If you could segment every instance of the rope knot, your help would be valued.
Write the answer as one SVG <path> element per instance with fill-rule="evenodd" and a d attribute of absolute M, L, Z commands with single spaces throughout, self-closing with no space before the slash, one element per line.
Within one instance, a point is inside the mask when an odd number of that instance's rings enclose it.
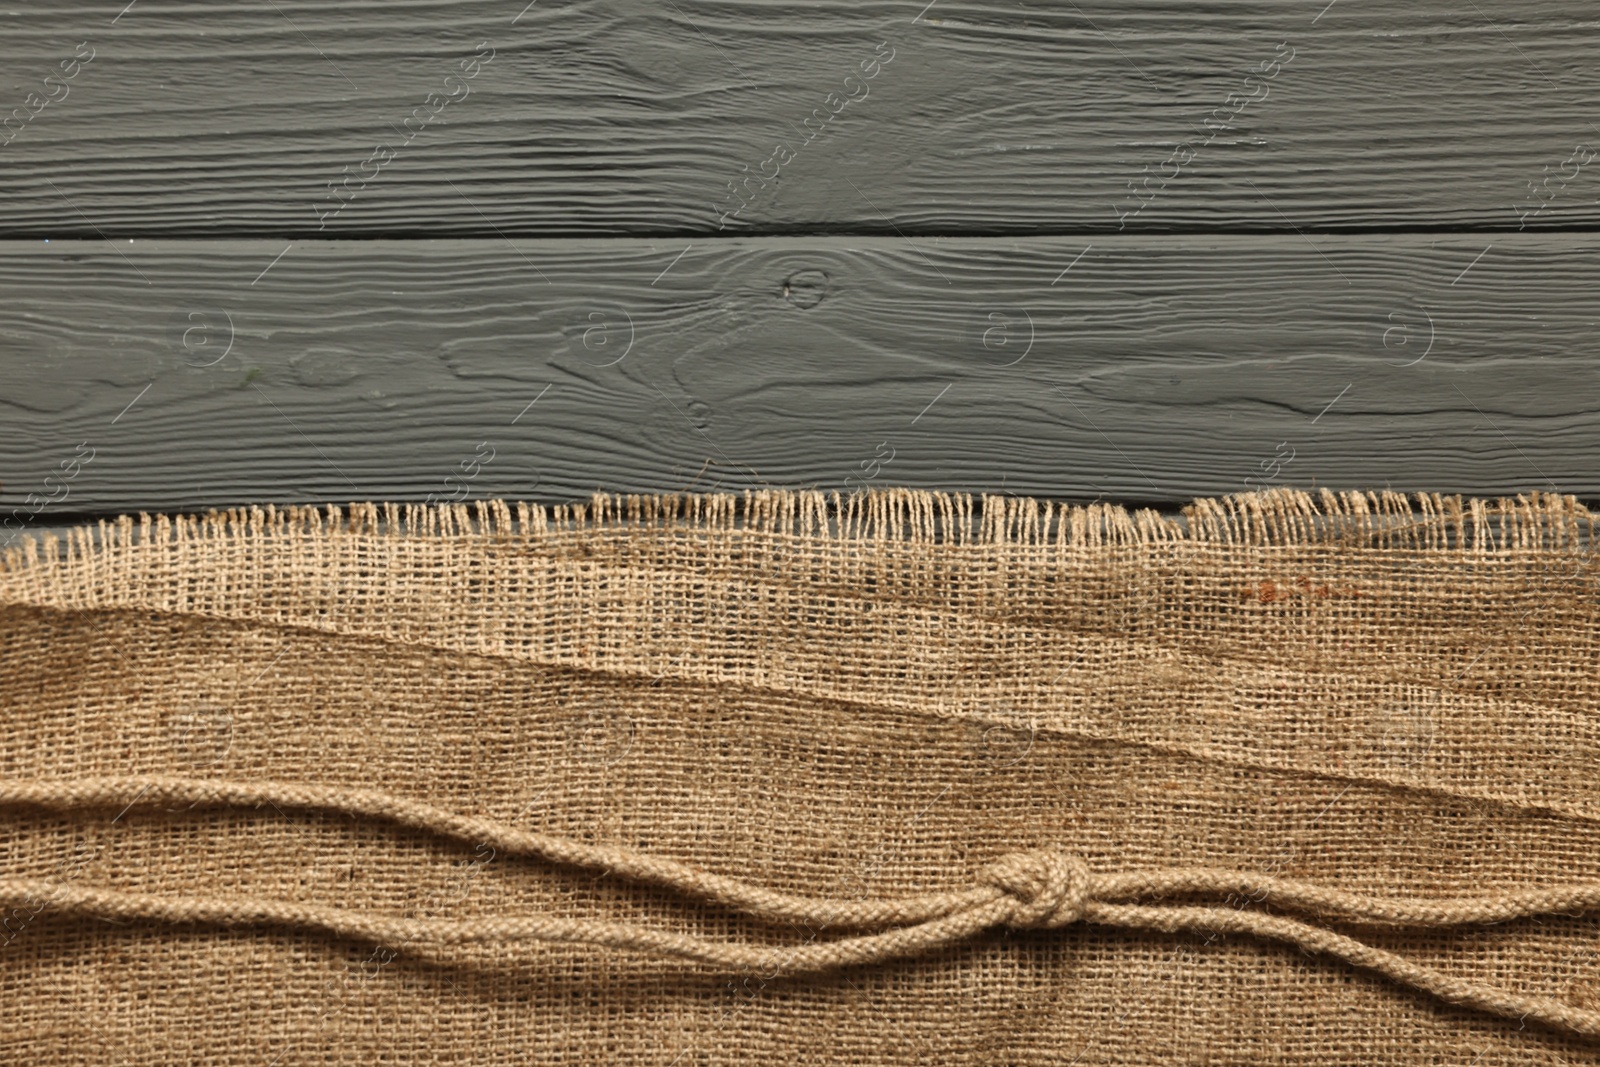
<path fill-rule="evenodd" d="M 1086 864 L 1078 857 L 1049 849 L 1009 853 L 995 861 L 984 872 L 983 881 L 999 888 L 1012 897 L 1015 903 L 1008 923 L 1014 928 L 1053 928 L 1067 925 L 1080 919 L 1090 898 L 1091 874 Z"/>

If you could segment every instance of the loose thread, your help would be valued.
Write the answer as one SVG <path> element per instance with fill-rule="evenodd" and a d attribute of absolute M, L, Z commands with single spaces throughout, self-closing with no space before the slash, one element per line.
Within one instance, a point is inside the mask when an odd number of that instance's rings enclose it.
<path fill-rule="evenodd" d="M 189 808 L 274 807 L 368 816 L 467 842 L 490 844 L 498 853 L 538 857 L 553 863 L 606 870 L 616 877 L 666 887 L 770 921 L 793 921 L 872 932 L 821 942 L 774 946 L 722 941 L 626 923 L 533 916 L 422 919 L 250 896 L 158 895 L 28 878 L 0 877 L 0 903 L 45 898 L 64 913 L 102 918 L 234 926 L 276 924 L 371 941 L 443 944 L 531 941 L 581 943 L 689 960 L 720 969 L 762 968 L 799 975 L 910 956 L 959 942 L 1001 925 L 1020 929 L 1057 928 L 1079 922 L 1144 931 L 1236 933 L 1279 942 L 1340 959 L 1447 1002 L 1509 1018 L 1529 1019 L 1580 1034 L 1600 1036 L 1600 1012 L 1454 977 L 1334 931 L 1287 916 L 1212 904 L 1126 903 L 1153 898 L 1238 895 L 1285 910 L 1365 926 L 1420 928 L 1457 926 L 1600 908 L 1600 882 L 1434 900 L 1368 896 L 1277 877 L 1206 867 L 1094 873 L 1076 856 L 1048 848 L 1007 854 L 992 862 L 968 888 L 880 900 L 835 900 L 786 894 L 660 856 L 525 831 L 509 824 L 457 813 L 381 791 L 284 782 L 107 777 L 0 783 L 0 803 L 58 809 L 186 804 Z"/>

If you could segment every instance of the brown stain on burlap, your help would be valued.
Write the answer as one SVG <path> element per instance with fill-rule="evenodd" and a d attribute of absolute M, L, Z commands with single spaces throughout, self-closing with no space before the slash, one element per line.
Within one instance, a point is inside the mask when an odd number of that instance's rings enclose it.
<path fill-rule="evenodd" d="M 1280 492 L 1192 504 L 1182 523 L 1147 512 L 888 490 L 845 499 L 817 494 L 597 499 L 590 505 L 244 511 L 189 520 L 139 517 L 11 554 L 0 573 L 0 775 L 5 783 L 111 778 L 295 783 L 375 791 L 565 839 L 665 857 L 785 893 L 850 901 L 963 891 L 1007 853 L 1058 848 L 1100 872 L 1219 866 L 1397 900 L 1467 897 L 1600 881 L 1600 685 L 1593 516 L 1569 497 L 1500 500 Z M 1338 961 L 1246 935 L 1124 930 L 1087 923 L 987 931 L 915 956 L 809 974 L 738 973 L 628 949 L 552 943 L 379 944 L 290 925 L 104 921 L 53 903 L 48 894 L 11 906 L 0 936 L 0 1061 L 32 1063 L 626 1062 L 1077 1063 L 1600 1063 L 1597 1039 L 1462 1008 Z M 639 926 L 728 942 L 798 947 L 840 936 L 586 868 L 547 862 L 348 812 L 159 802 L 127 808 L 0 805 L 0 875 L 173 898 L 237 896 L 440 922 L 537 915 Z M 1590 910 L 1431 930 L 1340 929 L 1419 964 L 1516 993 L 1593 1007 L 1600 968 L 1600 917 Z M 1223 906 L 1273 912 L 1241 895 Z"/>

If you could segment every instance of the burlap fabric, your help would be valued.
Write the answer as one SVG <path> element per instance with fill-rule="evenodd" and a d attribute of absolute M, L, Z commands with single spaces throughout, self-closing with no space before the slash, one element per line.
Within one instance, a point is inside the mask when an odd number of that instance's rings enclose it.
<path fill-rule="evenodd" d="M 573 506 L 368 507 L 127 520 L 12 553 L 0 573 L 0 784 L 104 778 L 284 783 L 371 790 L 588 844 L 621 846 L 791 894 L 848 901 L 962 890 L 997 856 L 1047 846 L 1080 855 L 1095 872 L 1215 865 L 1398 899 L 1461 897 L 1600 881 L 1600 634 L 1593 514 L 1562 496 L 1493 501 L 1288 491 L 1194 503 L 1183 515 L 890 490 L 855 496 L 759 492 L 744 497 L 604 498 Z M 1085 921 L 1042 930 L 993 929 L 916 956 L 807 974 L 739 972 L 629 949 L 541 942 L 389 943 L 275 922 L 239 925 L 93 917 L 42 894 L 9 904 L 0 946 L 0 1063 L 290 1063 L 1559 1064 L 1600 1062 L 1600 1039 L 1453 1005 L 1349 964 L 1243 934 L 1122 930 Z M 177 898 L 239 896 L 411 921 L 555 915 L 776 947 L 828 941 L 836 931 L 770 920 L 602 871 L 515 855 L 359 812 L 151 801 L 129 785 L 125 800 L 62 808 L 0 803 L 0 875 Z M 1577 911 L 1436 930 L 1360 930 L 1362 941 L 1471 981 L 1600 1008 L 1600 912 Z"/>

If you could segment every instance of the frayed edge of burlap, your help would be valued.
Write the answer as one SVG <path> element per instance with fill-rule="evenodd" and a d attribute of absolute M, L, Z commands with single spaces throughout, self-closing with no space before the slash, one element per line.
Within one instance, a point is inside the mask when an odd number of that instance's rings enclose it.
<path fill-rule="evenodd" d="M 328 539 L 344 534 L 400 538 L 484 536 L 537 540 L 555 531 L 633 527 L 755 532 L 831 541 L 895 541 L 916 544 L 1111 547 L 1183 543 L 1268 547 L 1319 544 L 1402 550 L 1454 549 L 1485 553 L 1513 550 L 1590 551 L 1600 519 L 1574 496 L 1538 492 L 1496 499 L 1391 492 L 1276 489 L 1193 501 L 1177 515 L 1104 503 L 1075 504 L 1024 497 L 881 488 L 845 494 L 812 490 L 749 490 L 741 494 L 595 495 L 590 501 L 551 505 L 495 500 L 430 505 L 387 503 L 310 506 L 251 506 L 189 514 L 127 515 L 36 539 L 29 537 L 0 553 L 0 573 L 93 559 L 96 554 L 141 545 L 252 537 Z"/>

